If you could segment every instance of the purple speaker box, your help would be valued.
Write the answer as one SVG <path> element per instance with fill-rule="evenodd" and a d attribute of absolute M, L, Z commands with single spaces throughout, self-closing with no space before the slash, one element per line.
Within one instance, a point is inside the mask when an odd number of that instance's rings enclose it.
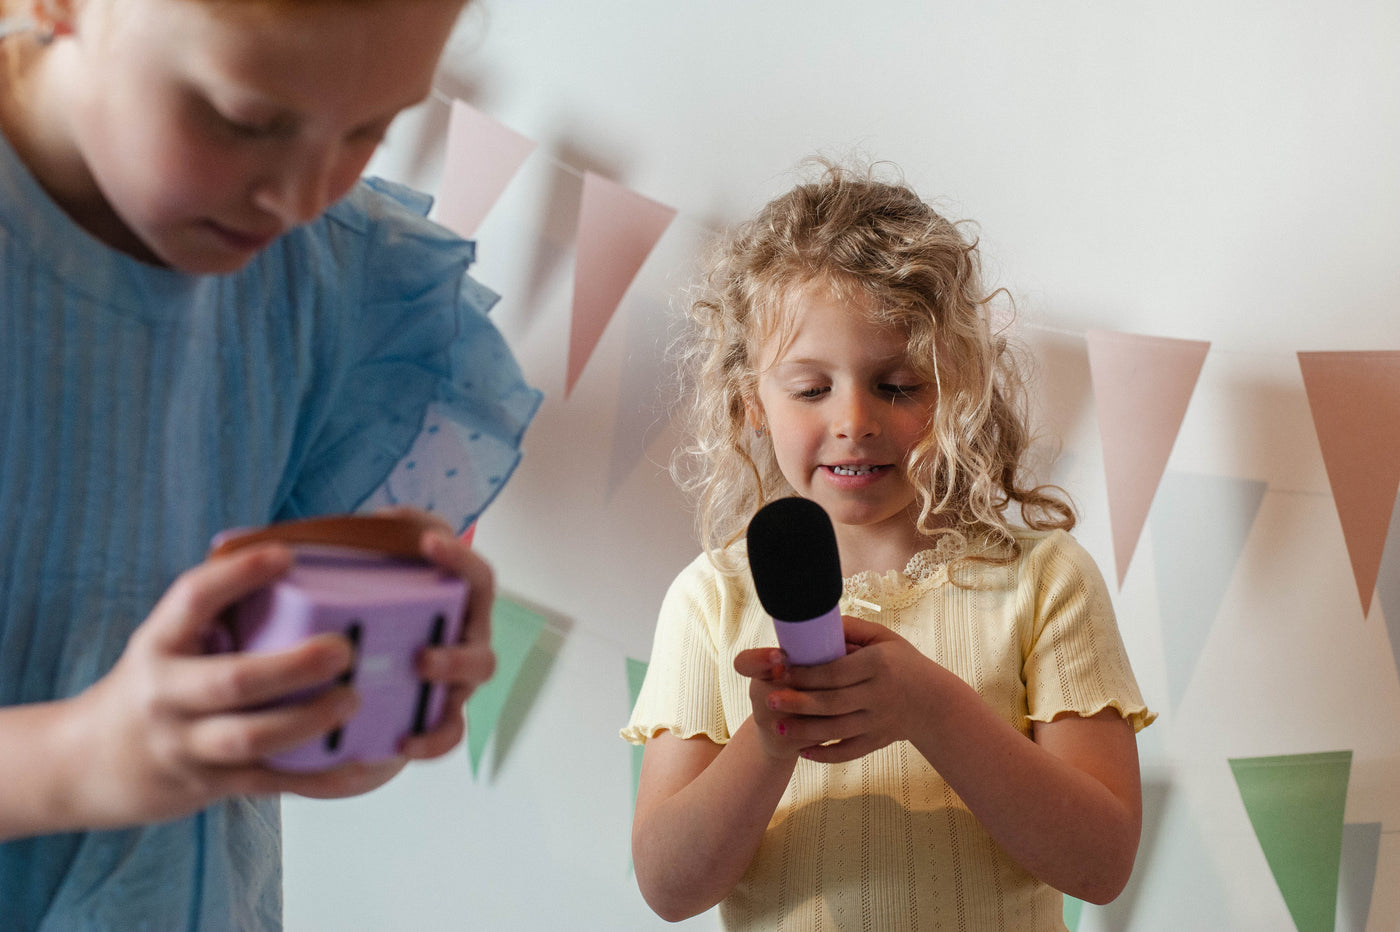
<path fill-rule="evenodd" d="M 440 721 L 446 688 L 422 682 L 415 673 L 415 658 L 424 646 L 455 643 L 459 639 L 468 588 L 465 582 L 424 563 L 344 548 L 297 546 L 295 564 L 283 578 L 233 606 L 212 644 L 215 651 L 268 652 L 288 648 L 314 635 L 330 632 L 346 635 L 356 652 L 353 666 L 340 681 L 356 688 L 362 701 L 356 715 L 334 731 L 267 759 L 270 766 L 289 771 L 307 772 L 328 769 L 350 761 L 374 762 L 395 756 L 402 738 L 431 729 Z M 313 690 L 291 695 L 282 701 L 302 701 L 318 692 Z"/>

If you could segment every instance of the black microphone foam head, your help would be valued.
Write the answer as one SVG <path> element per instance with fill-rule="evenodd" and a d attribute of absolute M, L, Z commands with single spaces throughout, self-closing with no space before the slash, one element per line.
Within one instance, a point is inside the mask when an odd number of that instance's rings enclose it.
<path fill-rule="evenodd" d="M 838 603 L 842 590 L 839 553 L 833 528 L 825 511 L 816 502 L 796 497 L 777 499 L 761 508 L 750 522 L 747 533 L 748 559 L 759 600 L 770 616 L 788 622 L 810 620 L 824 615 Z"/>

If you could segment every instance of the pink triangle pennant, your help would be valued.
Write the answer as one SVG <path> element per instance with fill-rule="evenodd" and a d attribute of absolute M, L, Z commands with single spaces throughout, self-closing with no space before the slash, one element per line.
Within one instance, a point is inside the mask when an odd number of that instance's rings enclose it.
<path fill-rule="evenodd" d="M 1350 557 L 1364 613 L 1370 611 L 1392 511 L 1400 485 L 1400 351 L 1359 351 L 1355 352 L 1298 352 L 1299 362 L 1316 432 Z"/>
<path fill-rule="evenodd" d="M 1086 335 L 1092 381 L 1103 452 L 1118 583 L 1121 587 L 1210 345 L 1206 342 L 1146 336 L 1092 329 Z"/>
<path fill-rule="evenodd" d="M 677 210 L 645 197 L 589 171 L 584 178 L 578 222 L 572 322 L 565 396 L 571 393 L 581 373 L 628 288 L 653 248 L 676 215 Z"/>
<path fill-rule="evenodd" d="M 471 238 L 536 144 L 462 101 L 452 100 L 442 180 L 434 219 L 464 238 Z"/>

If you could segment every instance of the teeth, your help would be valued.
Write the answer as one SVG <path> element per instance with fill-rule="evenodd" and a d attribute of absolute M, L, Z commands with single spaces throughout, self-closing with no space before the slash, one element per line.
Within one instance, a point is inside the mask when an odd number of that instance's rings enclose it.
<path fill-rule="evenodd" d="M 830 467 L 835 474 L 843 476 L 858 476 L 873 473 L 879 467 L 873 466 L 838 466 Z"/>

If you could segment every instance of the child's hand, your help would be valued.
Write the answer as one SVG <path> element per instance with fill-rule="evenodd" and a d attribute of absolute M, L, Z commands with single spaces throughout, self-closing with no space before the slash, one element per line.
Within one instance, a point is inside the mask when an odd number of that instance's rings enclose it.
<path fill-rule="evenodd" d="M 423 534 L 422 549 L 424 556 L 443 570 L 466 580 L 470 589 L 466 617 L 459 643 L 449 646 L 425 649 L 418 659 L 418 674 L 425 679 L 448 686 L 441 722 L 431 731 L 405 740 L 401 750 L 405 757 L 415 759 L 434 758 L 446 753 L 460 742 L 466 731 L 464 706 L 473 691 L 493 675 L 496 661 L 491 646 L 491 611 L 494 598 L 494 580 L 490 567 L 444 525 Z"/>
<path fill-rule="evenodd" d="M 430 732 L 405 741 L 398 758 L 371 764 L 351 763 L 319 773 L 289 773 L 265 765 L 265 757 L 297 746 L 348 721 L 359 702 L 351 686 L 336 686 L 304 703 L 268 706 L 275 699 L 334 679 L 351 667 L 352 647 L 342 636 L 322 634 L 283 652 L 204 654 L 205 639 L 222 610 L 281 576 L 291 566 L 291 550 L 278 544 L 254 546 L 194 567 L 176 580 L 132 637 L 112 671 L 74 700 L 71 716 L 74 753 L 73 827 L 102 828 L 185 816 L 225 796 L 291 793 L 320 798 L 352 796 L 370 791 L 391 779 L 410 758 L 440 757 L 460 741 L 466 729 L 462 705 L 475 687 L 489 678 L 495 663 L 489 644 L 494 585 L 490 568 L 443 526 L 424 532 L 423 555 L 446 571 L 467 579 L 471 590 L 461 643 L 423 651 L 418 660 L 420 676 L 449 685 L 441 723 Z"/>
<path fill-rule="evenodd" d="M 787 668 L 783 677 L 763 692 L 764 714 L 760 722 L 758 698 L 754 700 L 756 722 L 785 747 L 796 746 L 802 758 L 829 763 L 854 760 L 888 744 L 908 737 L 910 717 L 921 714 L 920 700 L 929 693 L 928 684 L 939 676 L 953 676 L 894 632 L 882 626 L 845 615 L 843 619 L 849 654 L 825 665 Z M 759 692 L 756 681 L 751 687 L 751 698 Z"/>
<path fill-rule="evenodd" d="M 760 648 L 741 651 L 734 659 L 734 670 L 750 679 L 749 693 L 753 710 L 752 715 L 764 752 L 776 760 L 795 760 L 806 746 L 806 742 L 789 733 L 787 725 L 776 710 L 774 697 L 788 685 L 788 667 L 785 653 L 777 648 Z"/>
<path fill-rule="evenodd" d="M 261 762 L 266 756 L 296 746 L 345 722 L 356 711 L 357 699 L 348 687 L 335 687 L 302 704 L 266 707 L 266 703 L 292 692 L 326 683 L 350 668 L 351 645 L 341 636 L 321 635 L 288 650 L 263 654 L 203 654 L 205 639 L 221 610 L 285 573 L 291 562 L 291 551 L 279 545 L 262 545 L 199 565 L 180 576 L 133 635 L 111 672 L 71 702 L 74 822 L 84 827 L 107 827 L 184 816 L 228 795 L 297 792 L 329 796 L 355 795 L 380 785 L 404 764 L 401 760 L 373 766 L 349 765 L 322 774 L 288 774 L 271 769 Z"/>

